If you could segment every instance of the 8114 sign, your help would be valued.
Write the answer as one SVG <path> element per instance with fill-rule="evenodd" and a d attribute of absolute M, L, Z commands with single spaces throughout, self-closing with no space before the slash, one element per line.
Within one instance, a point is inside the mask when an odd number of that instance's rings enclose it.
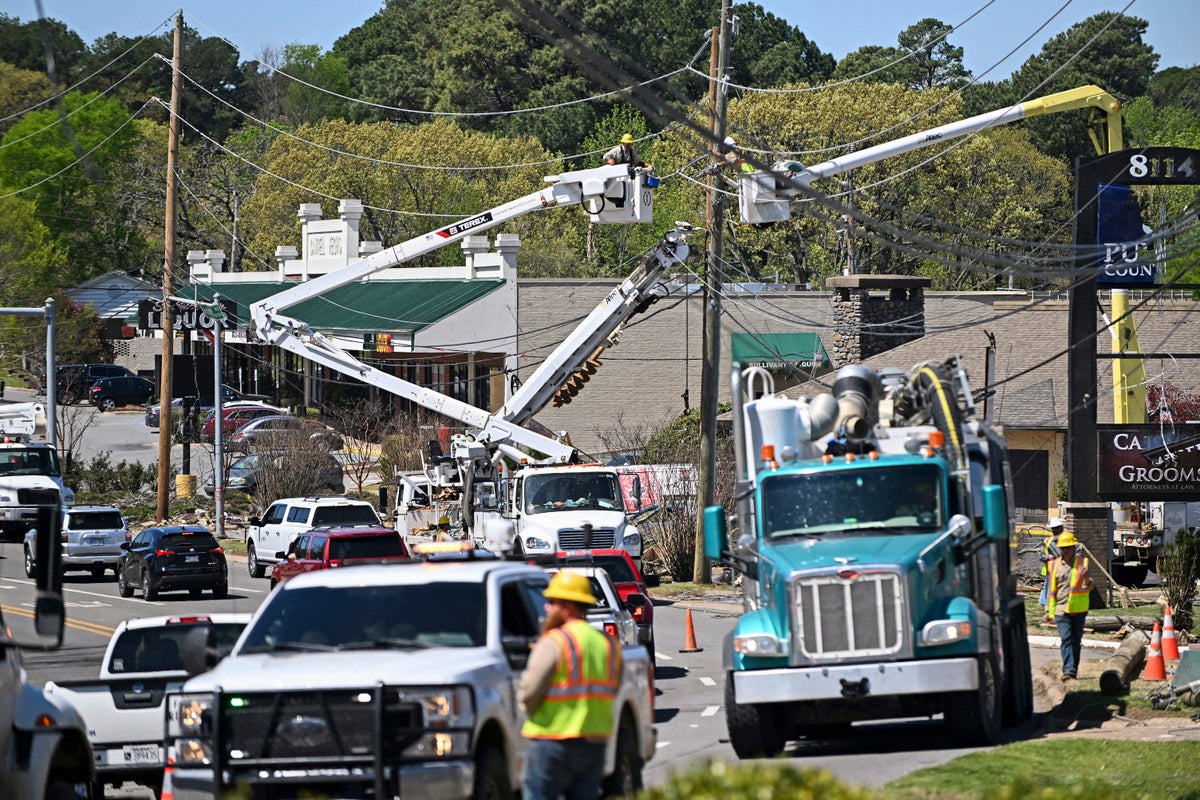
<path fill-rule="evenodd" d="M 1094 223 L 1094 240 L 1099 248 L 1097 283 L 1110 287 L 1142 287 L 1160 283 L 1162 266 L 1153 256 L 1154 231 L 1144 223 L 1139 205 L 1131 187 L 1135 185 L 1200 185 L 1200 151 L 1183 148 L 1153 147 L 1134 150 L 1128 150 L 1079 162 L 1080 186 L 1095 188 L 1094 217 L 1086 211 L 1080 221 L 1081 230 Z M 1078 236 L 1077 241 L 1087 241 L 1090 237 Z"/>

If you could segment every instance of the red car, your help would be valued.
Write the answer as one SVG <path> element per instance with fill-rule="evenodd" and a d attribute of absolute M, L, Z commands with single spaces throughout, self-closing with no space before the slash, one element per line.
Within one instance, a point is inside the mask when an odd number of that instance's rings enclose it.
<path fill-rule="evenodd" d="M 648 586 L 659 586 L 658 576 L 644 577 L 627 551 L 618 549 L 594 549 L 559 552 L 555 555 L 555 562 L 559 567 L 592 566 L 604 568 L 615 586 L 622 602 L 633 616 L 638 628 L 638 642 L 647 648 L 652 664 L 656 664 L 655 645 L 653 626 L 653 606 L 648 594 Z"/>
<path fill-rule="evenodd" d="M 386 563 L 409 560 L 411 556 L 401 535 L 395 530 L 382 527 L 364 526 L 348 528 L 317 528 L 302 534 L 294 540 L 288 551 L 275 554 L 279 561 L 272 566 L 270 585 L 273 587 L 296 575 L 307 572 L 367 563 Z"/>
<path fill-rule="evenodd" d="M 222 406 L 221 412 L 224 421 L 223 432 L 223 438 L 227 441 L 232 433 L 249 421 L 263 417 L 286 414 L 285 410 L 276 407 L 263 404 L 241 405 Z M 215 417 L 212 413 L 203 422 L 200 438 L 203 442 L 212 443 L 215 437 Z"/>

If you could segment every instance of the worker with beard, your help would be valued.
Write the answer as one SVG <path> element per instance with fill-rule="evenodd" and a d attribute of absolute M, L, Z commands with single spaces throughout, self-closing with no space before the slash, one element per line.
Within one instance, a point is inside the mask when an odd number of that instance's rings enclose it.
<path fill-rule="evenodd" d="M 622 670 L 622 652 L 616 640 L 586 622 L 587 609 L 596 603 L 586 574 L 564 569 L 555 574 L 543 594 L 547 601 L 543 633 L 533 647 L 519 686 L 519 698 L 528 717 L 521 732 L 530 741 L 523 779 L 522 800 L 593 800 L 601 795 L 606 742 L 613 732 L 613 705 Z"/>

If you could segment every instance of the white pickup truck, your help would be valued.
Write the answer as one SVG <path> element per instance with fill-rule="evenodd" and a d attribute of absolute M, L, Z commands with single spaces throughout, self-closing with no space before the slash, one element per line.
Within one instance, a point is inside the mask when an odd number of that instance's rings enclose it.
<path fill-rule="evenodd" d="M 215 634 L 215 647 L 228 651 L 249 620 L 250 613 L 225 613 L 200 616 L 151 617 L 124 621 L 117 626 L 105 652 L 98 679 L 46 682 L 45 693 L 52 700 L 73 706 L 82 716 L 92 748 L 97 785 L 136 782 L 160 792 L 165 758 L 162 740 L 165 692 L 179 689 L 188 676 L 180 654 L 187 633 L 202 625 Z"/>
<path fill-rule="evenodd" d="M 244 794 L 276 799 L 321 796 L 348 798 L 418 797 L 427 800 L 512 797 L 519 786 L 526 750 L 516 688 L 532 642 L 539 636 L 548 573 L 536 567 L 516 562 L 464 557 L 459 560 L 360 566 L 302 574 L 284 583 L 266 599 L 232 653 L 210 671 L 189 680 L 179 694 L 168 697 L 166 738 L 171 751 L 166 783 L 177 800 L 195 800 Z M 655 752 L 650 662 L 643 646 L 623 648 L 625 668 L 615 707 L 616 734 L 608 742 L 607 793 L 628 796 L 640 788 L 642 766 Z M 193 650 L 184 656 L 193 670 L 209 666 Z"/>

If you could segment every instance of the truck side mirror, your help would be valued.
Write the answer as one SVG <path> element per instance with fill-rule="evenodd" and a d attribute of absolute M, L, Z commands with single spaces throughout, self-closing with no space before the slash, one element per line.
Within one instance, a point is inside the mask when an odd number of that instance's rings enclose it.
<path fill-rule="evenodd" d="M 642 486 L 640 476 L 634 474 L 632 486 L 632 490 L 635 506 L 635 511 L 640 511 L 642 508 Z"/>
<path fill-rule="evenodd" d="M 727 549 L 727 525 L 725 511 L 723 506 L 715 505 L 704 508 L 703 523 L 705 547 L 705 555 L 710 560 L 721 561 L 724 553 Z"/>
<path fill-rule="evenodd" d="M 1009 533 L 1008 520 L 1003 487 L 998 485 L 987 485 L 982 487 L 982 493 L 984 524 L 989 540 L 995 542 L 1003 542 L 1007 540 Z"/>
<path fill-rule="evenodd" d="M 502 635 L 501 644 L 507 659 L 514 669 L 525 669 L 532 645 L 535 640 L 528 637 L 517 635 Z"/>

